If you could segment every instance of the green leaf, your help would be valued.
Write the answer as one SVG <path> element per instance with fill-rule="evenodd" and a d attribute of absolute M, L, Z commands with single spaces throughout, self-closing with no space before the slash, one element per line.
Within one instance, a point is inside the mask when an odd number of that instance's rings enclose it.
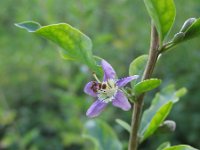
<path fill-rule="evenodd" d="M 190 18 L 186 20 L 182 26 L 180 30 L 180 32 L 184 32 L 182 33 L 186 32 L 197 19 L 195 18 Z"/>
<path fill-rule="evenodd" d="M 173 46 L 178 44 L 179 43 L 183 42 L 187 40 L 189 40 L 196 37 L 200 35 L 200 18 L 198 19 L 192 18 L 188 18 L 190 19 L 186 20 L 181 29 L 180 32 L 176 33 L 173 38 L 171 42 L 173 45 Z"/>
<path fill-rule="evenodd" d="M 185 35 L 185 33 L 181 32 L 177 33 L 176 33 L 173 38 L 171 44 L 176 44 L 180 42 L 184 39 Z"/>
<path fill-rule="evenodd" d="M 100 120 L 91 120 L 87 122 L 86 122 L 85 126 L 84 137 L 91 139 L 91 140 L 94 144 L 97 150 L 122 150 L 122 146 L 116 135 L 111 127 L 109 126 L 104 122 Z"/>
<path fill-rule="evenodd" d="M 74 131 L 63 131 L 60 135 L 60 137 L 64 146 L 65 145 L 78 144 L 76 145 L 83 144 L 85 142 L 85 138 L 80 137 L 80 134 L 78 133 L 74 133 Z"/>
<path fill-rule="evenodd" d="M 139 78 L 137 80 L 133 80 L 131 83 L 131 86 L 134 87 L 134 86 L 137 82 L 137 81 L 141 80 L 142 75 L 144 71 L 148 58 L 148 55 L 142 55 L 138 57 L 131 62 L 129 69 L 129 74 L 130 76 L 135 75 L 139 75 Z"/>
<path fill-rule="evenodd" d="M 170 30 L 173 25 L 175 19 L 176 11 L 175 5 L 173 0 L 144 0 L 147 10 L 155 25 L 157 29 L 159 35 L 160 41 L 160 45 L 162 45 L 162 43 L 165 37 L 166 37 Z"/>
<path fill-rule="evenodd" d="M 29 32 L 34 32 L 42 27 L 41 26 L 39 23 L 32 21 L 26 21 L 21 23 L 15 24 L 17 27 L 25 29 Z"/>
<path fill-rule="evenodd" d="M 94 147 L 91 148 L 91 150 L 102 150 L 100 145 L 99 144 L 98 139 L 96 139 L 88 135 L 83 134 L 82 136 L 83 138 L 88 140 L 92 142 L 94 146 Z"/>
<path fill-rule="evenodd" d="M 38 23 L 29 21 L 31 22 L 24 22 L 16 24 L 15 25 L 21 28 L 25 28 L 28 32 L 32 32 L 45 38 L 51 41 L 52 41 L 62 48 L 61 55 L 63 58 L 72 60 L 76 60 L 89 66 L 90 69 L 98 74 L 102 74 L 102 71 L 100 67 L 96 65 L 96 62 L 92 54 L 92 43 L 89 37 L 88 37 L 78 30 L 68 24 L 64 23 L 54 24 L 46 26 L 42 26 Z"/>
<path fill-rule="evenodd" d="M 134 86 L 134 92 L 138 95 L 145 92 L 152 90 L 157 87 L 161 84 L 161 80 L 160 79 L 156 79 L 152 78 L 153 79 L 144 80 L 138 83 Z"/>
<path fill-rule="evenodd" d="M 179 32 L 174 35 L 173 39 L 164 46 L 162 50 L 161 48 L 161 52 L 165 52 L 167 51 L 176 45 L 183 42 L 191 39 L 196 37 L 200 35 L 200 18 L 196 19 L 197 18 L 190 18 L 186 20 L 183 25 Z"/>
<path fill-rule="evenodd" d="M 156 150 L 164 150 L 162 149 L 166 148 L 170 147 L 170 143 L 169 142 L 165 142 L 161 144 Z"/>
<path fill-rule="evenodd" d="M 184 40 L 188 40 L 198 36 L 200 35 L 200 18 L 198 18 L 190 27 L 187 31 L 186 29 L 185 36 Z"/>
<path fill-rule="evenodd" d="M 178 146 L 167 147 L 169 148 L 165 148 L 162 150 L 199 150 L 188 145 L 176 145 Z"/>
<path fill-rule="evenodd" d="M 131 131 L 131 126 L 126 122 L 120 119 L 116 119 L 116 122 L 126 130 L 130 133 Z"/>
<path fill-rule="evenodd" d="M 182 88 L 180 89 L 175 92 L 175 94 L 177 97 L 181 97 L 185 95 L 187 93 L 187 89 L 186 88 Z"/>
<path fill-rule="evenodd" d="M 175 103 L 179 100 L 181 96 L 183 96 L 185 90 L 182 90 L 185 88 L 181 88 L 180 90 L 175 91 L 175 89 L 174 85 L 170 85 L 161 90 L 161 92 L 156 94 L 149 109 L 145 110 L 142 117 L 141 124 L 139 131 L 139 134 L 141 138 L 141 142 L 154 133 L 159 126 L 160 125 L 161 125 L 171 109 L 170 107 L 172 107 L 173 103 Z"/>
<path fill-rule="evenodd" d="M 156 133 L 170 133 L 175 131 L 176 127 L 176 122 L 175 122 L 172 120 L 165 120 L 159 127 L 156 131 Z"/>
<path fill-rule="evenodd" d="M 174 103 L 170 101 L 170 102 L 167 103 L 162 106 L 156 113 L 151 120 L 148 126 L 148 127 L 144 132 L 142 138 L 142 140 L 144 140 L 148 137 L 152 135 L 160 125 L 165 119 L 168 115 L 171 110 L 173 104 Z"/>

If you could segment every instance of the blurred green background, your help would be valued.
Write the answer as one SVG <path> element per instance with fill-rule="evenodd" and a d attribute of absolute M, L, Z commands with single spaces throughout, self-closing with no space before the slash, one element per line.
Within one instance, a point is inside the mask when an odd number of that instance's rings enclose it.
<path fill-rule="evenodd" d="M 94 54 L 104 58 L 111 63 L 116 70 L 119 77 L 127 76 L 128 72 L 128 66 L 132 60 L 138 56 L 147 52 L 149 46 L 150 28 L 150 20 L 142 0 L 62 0 L 1 0 L 0 3 L 0 98 L 0 149 L 13 150 L 83 150 L 87 150 L 88 144 L 81 136 L 83 129 L 83 124 L 89 119 L 85 116 L 85 112 L 92 102 L 92 98 L 83 93 L 83 88 L 86 82 L 92 78 L 88 72 L 87 67 L 74 62 L 66 61 L 60 58 L 57 46 L 46 40 L 29 33 L 14 26 L 14 23 L 30 20 L 39 22 L 43 25 L 64 22 L 68 23 L 77 28 L 90 37 L 93 42 L 93 50 Z M 175 133 L 158 135 L 152 137 L 141 146 L 141 150 L 154 150 L 159 144 L 167 139 L 174 145 L 182 143 L 191 145 L 200 149 L 200 58 L 200 37 L 177 47 L 161 57 L 153 76 L 164 80 L 162 87 L 175 81 L 177 88 L 184 86 L 188 88 L 188 94 L 176 105 L 168 118 L 176 121 L 177 128 Z M 175 25 L 169 38 L 177 31 L 178 31 L 185 20 L 191 17 L 200 17 L 200 4 L 199 0 L 175 0 L 177 8 L 177 15 Z M 100 117 L 113 127 L 117 133 L 119 138 L 124 144 L 124 149 L 127 149 L 128 133 L 116 124 L 115 119 L 120 118 L 130 122 L 131 112 L 124 112 L 116 108 L 109 107 Z M 154 93 L 152 91 L 146 98 L 145 107 L 148 107 Z"/>

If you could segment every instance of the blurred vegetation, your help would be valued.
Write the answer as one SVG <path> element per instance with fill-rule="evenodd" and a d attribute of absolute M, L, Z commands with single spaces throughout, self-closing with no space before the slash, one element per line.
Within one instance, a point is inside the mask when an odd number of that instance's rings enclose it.
<path fill-rule="evenodd" d="M 101 56 L 110 62 L 116 70 L 120 77 L 128 75 L 128 65 L 133 59 L 141 54 L 147 53 L 149 45 L 150 21 L 144 6 L 143 1 L 135 0 L 112 0 L 108 1 L 104 0 L 93 1 L 89 0 L 27 0 L 1 0 L 0 5 L 0 46 L 1 44 L 0 54 L 0 149 L 19 150 L 27 149 L 34 150 L 60 150 L 64 149 L 69 150 L 89 149 L 90 142 L 85 141 L 81 136 L 83 129 L 83 124 L 89 119 L 84 115 L 87 109 L 93 100 L 82 92 L 85 84 L 92 77 L 86 67 L 75 62 L 66 61 L 60 58 L 57 47 L 52 43 L 27 32 L 19 29 L 14 26 L 15 23 L 27 20 L 33 20 L 45 25 L 62 22 L 66 22 L 79 29 L 86 34 L 92 39 L 94 54 Z M 168 138 L 174 144 L 180 143 L 189 144 L 200 149 L 200 103 L 199 95 L 200 85 L 198 82 L 200 78 L 200 45 L 199 38 L 181 45 L 161 57 L 154 75 L 159 78 L 164 79 L 163 87 L 168 84 L 175 81 L 177 87 L 187 86 L 189 93 L 174 108 L 169 118 L 176 121 L 177 125 L 176 132 L 172 134 L 156 135 L 142 145 L 140 149 L 147 150 L 154 149 Z M 200 3 L 196 0 L 180 0 L 182 1 L 175 0 L 177 8 L 177 15 L 175 25 L 171 33 L 178 31 L 185 20 L 190 17 L 200 17 Z M 100 117 L 108 122 L 115 130 L 118 134 L 120 139 L 124 144 L 124 150 L 127 147 L 128 133 L 115 123 L 115 119 L 120 118 L 130 122 L 131 112 L 124 112 L 116 108 L 109 107 Z M 148 107 L 153 96 L 152 92 L 146 98 L 146 103 L 145 107 Z"/>

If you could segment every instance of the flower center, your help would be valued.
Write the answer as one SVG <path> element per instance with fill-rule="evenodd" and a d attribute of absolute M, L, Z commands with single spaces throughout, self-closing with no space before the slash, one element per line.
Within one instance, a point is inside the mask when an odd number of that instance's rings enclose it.
<path fill-rule="evenodd" d="M 116 85 L 115 81 L 112 79 L 107 80 L 106 82 L 98 83 L 98 88 L 96 90 L 98 99 L 102 101 L 107 103 L 112 101 L 118 89 L 118 87 Z"/>

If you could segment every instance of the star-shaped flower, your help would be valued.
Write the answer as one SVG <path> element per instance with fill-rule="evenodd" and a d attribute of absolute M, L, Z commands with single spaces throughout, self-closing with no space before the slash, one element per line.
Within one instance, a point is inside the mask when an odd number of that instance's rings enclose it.
<path fill-rule="evenodd" d="M 87 110 L 86 115 L 91 118 L 98 116 L 104 109 L 107 106 L 109 102 L 112 102 L 112 105 L 116 107 L 118 107 L 125 111 L 128 111 L 131 107 L 131 106 L 127 98 L 121 89 L 123 87 L 128 83 L 135 79 L 136 79 L 140 76 L 136 75 L 127 77 L 120 79 L 116 79 L 116 74 L 114 70 L 110 64 L 107 61 L 103 60 L 102 59 L 101 64 L 102 68 L 104 72 L 104 77 L 102 82 L 99 81 L 99 80 L 94 73 L 94 76 L 96 80 L 97 81 L 91 81 L 85 85 L 84 92 L 87 94 L 96 98 L 95 102 L 91 105 L 89 109 Z"/>

